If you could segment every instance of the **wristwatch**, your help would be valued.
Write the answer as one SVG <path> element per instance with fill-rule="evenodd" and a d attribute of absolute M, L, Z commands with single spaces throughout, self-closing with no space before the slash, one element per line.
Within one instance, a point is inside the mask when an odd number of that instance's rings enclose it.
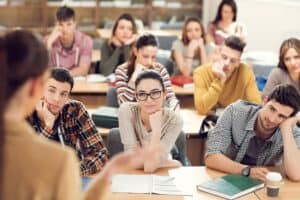
<path fill-rule="evenodd" d="M 241 171 L 241 175 L 244 176 L 248 177 L 250 174 L 251 170 L 251 166 L 248 166 L 244 167 Z"/>

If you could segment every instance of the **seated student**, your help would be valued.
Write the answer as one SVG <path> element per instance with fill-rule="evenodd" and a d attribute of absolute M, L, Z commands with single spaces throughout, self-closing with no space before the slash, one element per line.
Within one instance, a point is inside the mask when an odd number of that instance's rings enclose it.
<path fill-rule="evenodd" d="M 137 37 L 137 27 L 135 23 L 134 19 L 130 14 L 124 13 L 116 21 L 112 30 L 112 35 L 110 39 L 104 42 L 103 46 L 101 48 L 101 61 L 100 72 L 104 75 L 108 75 L 115 72 L 116 67 L 124 62 L 128 59 L 132 46 L 135 41 Z"/>
<path fill-rule="evenodd" d="M 207 151 L 205 155 L 205 160 L 206 166 L 229 173 L 243 174 L 242 175 L 264 180 L 265 176 L 268 171 L 264 166 L 272 166 L 280 164 L 282 161 L 286 173 L 289 178 L 296 181 L 300 181 L 300 173 L 299 169 L 300 161 L 300 130 L 295 124 L 300 121 L 299 109 L 300 111 L 300 95 L 292 85 L 278 85 L 271 93 L 265 101 L 263 106 L 261 106 L 244 101 L 239 101 L 228 106 L 219 119 L 215 127 L 209 132 L 208 136 Z"/>
<path fill-rule="evenodd" d="M 186 20 L 182 32 L 182 39 L 174 41 L 172 45 L 172 57 L 175 62 L 178 69 L 176 73 L 182 74 L 185 76 L 190 76 L 195 68 L 202 64 L 206 63 L 207 59 L 207 48 L 205 44 L 205 32 L 203 26 L 199 20 L 199 19 L 191 17 Z"/>
<path fill-rule="evenodd" d="M 56 15 L 56 23 L 54 28 L 50 35 L 46 36 L 45 41 L 49 54 L 50 58 L 49 63 L 50 66 L 63 67 L 69 69 L 72 76 L 82 76 L 87 74 L 89 70 L 91 62 L 92 56 L 92 50 L 93 46 L 92 39 L 88 36 L 76 30 L 75 13 L 73 9 L 65 6 L 58 8 Z"/>
<path fill-rule="evenodd" d="M 140 73 L 135 81 L 135 95 L 138 102 L 126 102 L 121 105 L 119 111 L 119 127 L 121 138 L 125 151 L 136 148 L 138 146 L 149 146 L 150 149 L 156 149 L 157 153 L 147 158 L 141 167 L 144 168 L 144 172 L 154 172 L 158 167 L 174 166 L 178 166 L 182 165 L 178 161 L 169 159 L 170 151 L 176 140 L 183 126 L 183 122 L 179 114 L 168 108 L 163 108 L 163 103 L 167 94 L 165 88 L 162 77 L 155 70 L 147 70 Z"/>
<path fill-rule="evenodd" d="M 213 63 L 201 66 L 195 70 L 194 75 L 195 91 L 194 98 L 195 106 L 198 112 L 199 113 L 204 115 L 209 113 L 214 107 L 225 107 L 231 103 L 239 99 L 247 100 L 256 103 L 261 103 L 261 96 L 256 85 L 254 74 L 251 67 L 239 62 L 245 45 L 239 37 L 231 36 L 226 39 L 224 44 L 220 48 Z"/>
<path fill-rule="evenodd" d="M 38 133 L 49 139 L 59 142 L 64 146 L 65 145 L 69 146 L 76 150 L 80 160 L 81 175 L 91 175 L 100 171 L 108 159 L 108 153 L 101 136 L 94 123 L 91 119 L 83 104 L 81 102 L 68 99 L 73 86 L 73 79 L 68 71 L 62 68 L 54 68 L 51 70 L 50 77 L 46 83 L 46 87 L 42 98 L 37 105 L 34 111 L 28 119 L 30 123 Z"/>
<path fill-rule="evenodd" d="M 294 86 L 300 94 L 300 40 L 296 38 L 289 38 L 282 43 L 280 48 L 278 68 L 273 69 L 270 74 L 262 94 L 264 98 L 268 96 L 275 86 L 281 84 L 290 84 Z"/>
<path fill-rule="evenodd" d="M 208 42 L 212 42 L 216 45 L 222 45 L 227 37 L 231 35 L 234 35 L 239 37 L 243 40 L 245 41 L 246 33 L 246 27 L 240 23 L 236 23 L 237 13 L 237 6 L 235 1 L 233 0 L 222 0 L 218 7 L 217 14 L 215 18 L 212 22 L 209 23 L 207 31 L 208 35 Z"/>
<path fill-rule="evenodd" d="M 124 102 L 136 102 L 135 89 L 135 82 L 136 78 L 140 72 L 146 69 L 152 69 L 158 72 L 161 76 L 167 93 L 166 96 L 167 103 L 169 107 L 173 108 L 177 105 L 178 101 L 172 88 L 169 75 L 166 69 L 160 64 L 156 62 L 156 57 L 158 49 L 158 43 L 154 35 L 148 34 L 150 35 L 143 35 L 139 37 L 135 45 L 132 50 L 132 54 L 127 62 L 117 67 L 115 75 L 116 75 L 117 96 L 120 105 Z"/>
<path fill-rule="evenodd" d="M 140 151 L 134 152 L 127 152 L 117 155 L 108 162 L 100 173 L 95 176 L 95 180 L 84 193 L 80 193 L 80 180 L 78 163 L 75 154 L 69 147 L 63 148 L 56 143 L 44 139 L 36 134 L 25 119 L 33 110 L 37 102 L 40 98 L 46 81 L 48 77 L 47 67 L 48 63 L 48 54 L 46 49 L 32 33 L 22 30 L 11 32 L 0 38 L 0 64 L 1 68 L 0 81 L 0 174 L 0 199 L 10 200 L 15 199 L 21 200 L 44 199 L 67 200 L 77 200 L 81 199 L 90 200 L 94 199 L 101 200 L 108 199 L 106 194 L 109 190 L 111 176 L 116 173 L 136 168 L 141 165 L 151 152 Z"/>

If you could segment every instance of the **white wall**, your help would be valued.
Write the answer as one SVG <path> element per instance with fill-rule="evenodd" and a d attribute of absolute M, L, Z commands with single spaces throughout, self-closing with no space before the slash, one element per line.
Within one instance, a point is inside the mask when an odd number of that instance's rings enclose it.
<path fill-rule="evenodd" d="M 238 7 L 238 21 L 243 22 L 247 27 L 248 33 L 247 42 L 248 40 L 247 49 L 249 51 L 270 51 L 277 53 L 280 45 L 283 40 L 289 37 L 295 37 L 300 38 L 300 0 L 236 0 Z M 216 2 L 220 2 L 220 0 L 204 0 L 204 13 L 203 17 L 205 26 L 206 26 L 207 22 L 214 18 L 218 3 L 215 5 Z"/>

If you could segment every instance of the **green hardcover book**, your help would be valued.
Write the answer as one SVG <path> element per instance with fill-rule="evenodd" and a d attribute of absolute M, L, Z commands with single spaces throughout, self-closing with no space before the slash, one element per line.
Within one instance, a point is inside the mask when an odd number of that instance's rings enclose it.
<path fill-rule="evenodd" d="M 228 199 L 234 199 L 252 192 L 263 187 L 264 187 L 264 183 L 262 181 L 247 177 L 235 174 L 231 174 L 219 178 L 217 179 L 204 182 L 199 185 L 196 186 L 199 191 L 203 191 L 209 193 Z"/>
<path fill-rule="evenodd" d="M 97 126 L 98 126 L 106 128 L 111 128 L 118 127 L 118 108 L 113 107 L 101 106 L 92 114 L 92 119 L 96 125 Z"/>

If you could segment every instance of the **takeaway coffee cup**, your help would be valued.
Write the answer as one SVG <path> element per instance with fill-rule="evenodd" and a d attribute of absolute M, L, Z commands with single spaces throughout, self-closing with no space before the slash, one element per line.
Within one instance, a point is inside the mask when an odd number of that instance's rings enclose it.
<path fill-rule="evenodd" d="M 266 176 L 266 183 L 267 191 L 267 195 L 271 197 L 275 197 L 278 196 L 279 191 L 280 187 L 283 183 L 281 174 L 276 172 L 269 172 Z"/>

